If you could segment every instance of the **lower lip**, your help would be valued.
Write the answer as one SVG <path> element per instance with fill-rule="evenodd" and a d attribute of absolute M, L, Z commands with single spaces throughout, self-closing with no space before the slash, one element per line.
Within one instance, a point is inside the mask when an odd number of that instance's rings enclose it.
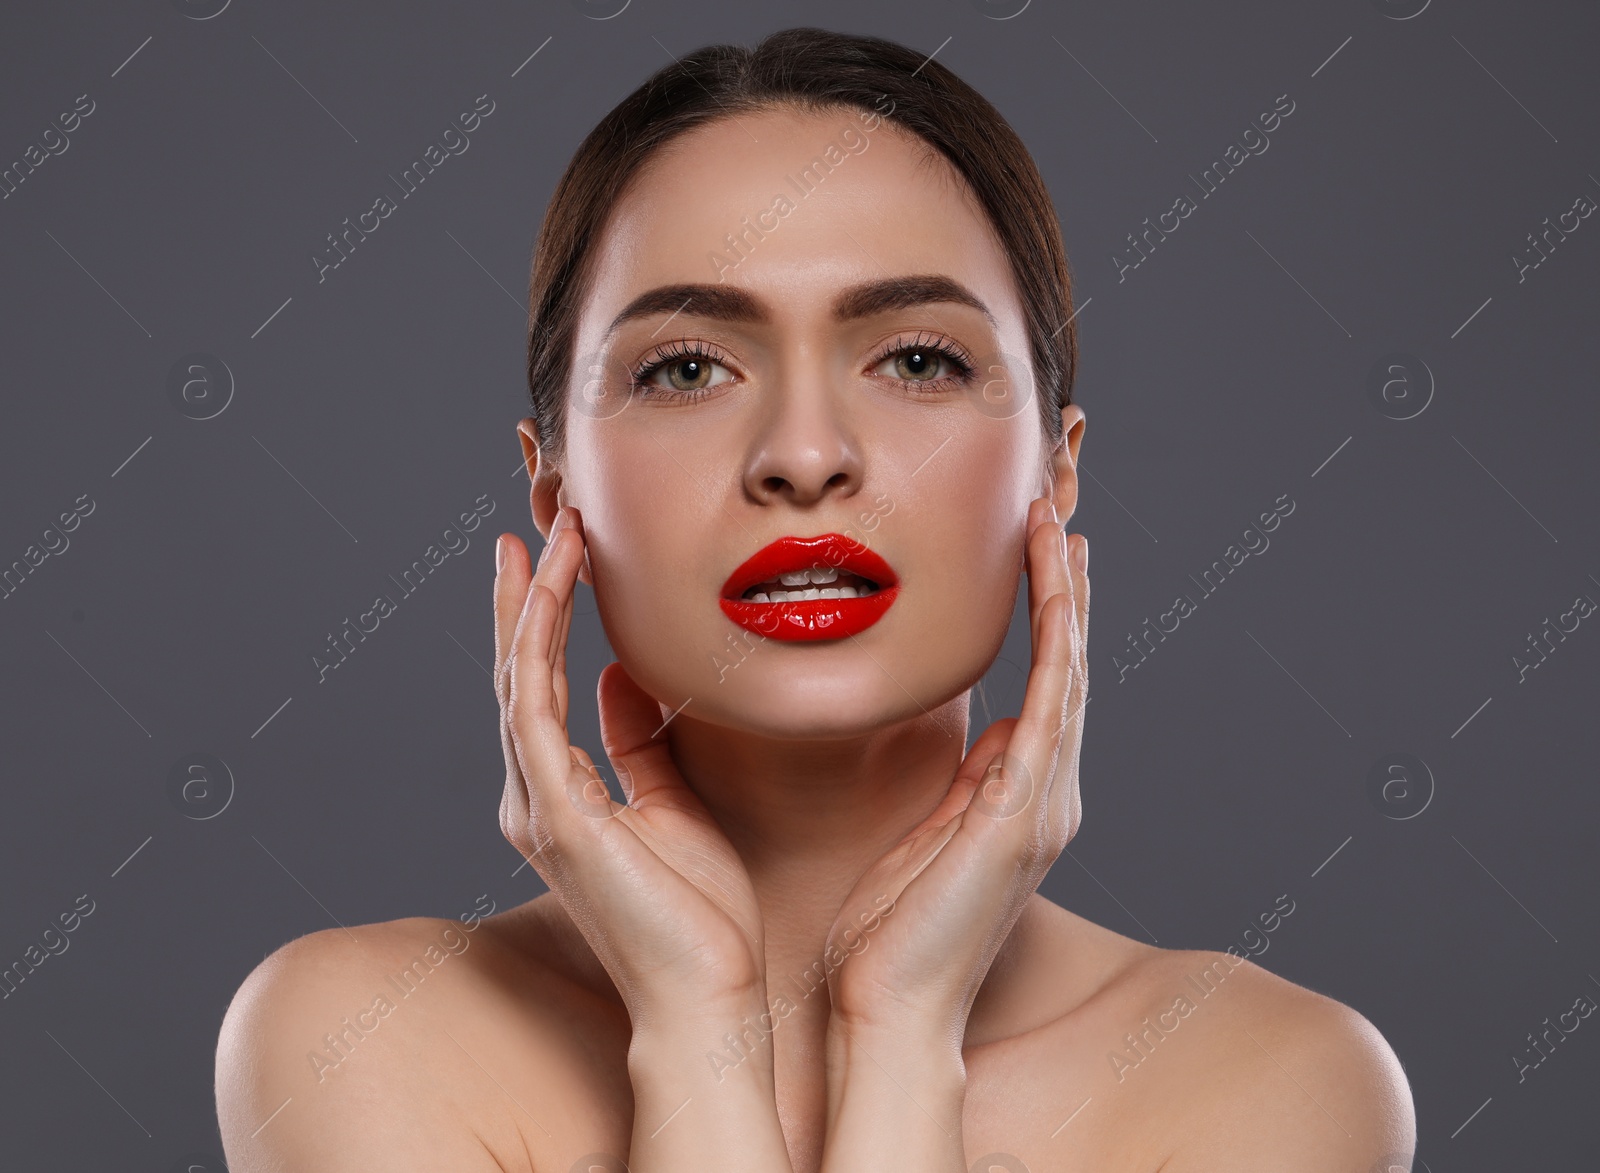
<path fill-rule="evenodd" d="M 843 639 L 858 634 L 875 624 L 889 609 L 898 593 L 898 585 L 883 588 L 866 597 L 759 603 L 742 600 L 720 599 L 720 604 L 725 614 L 741 628 L 769 638 L 793 642 Z"/>

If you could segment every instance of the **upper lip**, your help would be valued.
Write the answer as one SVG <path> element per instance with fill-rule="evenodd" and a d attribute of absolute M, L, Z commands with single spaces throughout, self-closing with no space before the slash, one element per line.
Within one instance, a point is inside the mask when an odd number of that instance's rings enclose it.
<path fill-rule="evenodd" d="M 808 538 L 789 536 L 781 537 L 756 552 L 731 573 L 721 589 L 723 599 L 738 600 L 751 587 L 784 574 L 817 567 L 832 567 L 870 580 L 883 590 L 899 582 L 895 572 L 883 558 L 857 541 L 835 532 Z"/>

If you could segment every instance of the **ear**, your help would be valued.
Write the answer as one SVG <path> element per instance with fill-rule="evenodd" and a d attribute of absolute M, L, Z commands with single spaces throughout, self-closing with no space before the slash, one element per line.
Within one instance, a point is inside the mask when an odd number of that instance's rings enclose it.
<path fill-rule="evenodd" d="M 569 504 L 560 470 L 541 446 L 537 423 L 531 416 L 519 420 L 517 428 L 530 481 L 530 502 L 532 517 L 542 537 L 547 539 L 553 526 L 558 509 Z M 579 580 L 592 586 L 587 551 L 579 572 Z"/>
<path fill-rule="evenodd" d="M 564 502 L 560 499 L 561 479 L 553 464 L 541 449 L 537 423 L 531 416 L 518 421 L 517 429 L 531 486 L 530 500 L 532 516 L 542 537 L 548 537 L 558 509 Z"/>
<path fill-rule="evenodd" d="M 1050 457 L 1053 484 L 1048 487 L 1058 516 L 1064 523 L 1073 515 L 1078 498 L 1078 466 L 1079 452 L 1086 427 L 1086 417 L 1083 408 L 1075 403 L 1062 407 L 1062 440 Z"/>

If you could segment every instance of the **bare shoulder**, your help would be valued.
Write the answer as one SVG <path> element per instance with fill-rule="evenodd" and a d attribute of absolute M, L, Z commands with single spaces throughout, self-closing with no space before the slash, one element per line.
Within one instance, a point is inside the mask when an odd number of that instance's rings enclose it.
<path fill-rule="evenodd" d="M 1202 1173 L 1222 1167 L 1246 1173 L 1359 1173 L 1407 1166 L 1415 1141 L 1414 1112 L 1407 1078 L 1391 1047 L 1368 1018 L 1337 1000 L 1284 979 L 1237 953 L 1166 948 L 1122 935 L 1036 896 L 969 1056 L 969 1128 L 976 1144 L 1014 1153 L 1015 1137 L 1035 1132 L 1052 1138 L 1019 1155 L 1032 1169 L 1057 1169 L 1070 1142 L 1076 1167 Z M 1020 1086 L 1033 1086 L 1058 1114 L 1047 1121 L 1019 1108 Z"/>
<path fill-rule="evenodd" d="M 266 957 L 244 980 L 228 1008 L 219 1032 L 215 1076 L 218 1117 L 229 1167 L 237 1173 L 288 1168 L 329 1173 L 444 1168 L 495 1173 L 504 1168 L 536 1168 L 533 1153 L 551 1139 L 551 1130 L 531 1116 L 519 1121 L 517 1103 L 560 1103 L 562 1081 L 584 1083 L 572 1045 L 571 985 L 542 963 L 524 923 L 495 918 L 458 921 L 420 917 L 313 933 L 289 942 Z"/>
<path fill-rule="evenodd" d="M 1408 1166 L 1415 1144 L 1414 1106 L 1407 1077 L 1391 1046 L 1367 1018 L 1348 1005 L 1280 977 L 1235 952 L 1173 950 L 1144 962 L 1171 1000 L 1156 999 L 1155 1034 L 1142 1033 L 1146 1048 L 1161 1046 L 1155 1039 L 1193 1023 L 1199 1045 L 1184 1049 L 1173 1072 L 1193 1092 L 1185 1099 L 1187 1126 L 1162 1168 L 1163 1173 L 1197 1173 L 1224 1165 L 1241 1173 L 1290 1173 L 1337 1168 L 1361 1172 Z M 1145 1062 L 1138 1046 L 1124 1056 L 1135 1067 Z"/>

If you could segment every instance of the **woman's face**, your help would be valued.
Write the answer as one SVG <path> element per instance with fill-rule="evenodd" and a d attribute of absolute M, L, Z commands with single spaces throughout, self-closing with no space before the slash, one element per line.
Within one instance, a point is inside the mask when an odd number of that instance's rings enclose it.
<path fill-rule="evenodd" d="M 1070 450 L 1052 457 L 1031 378 L 1023 310 L 1005 254 L 957 171 L 921 143 L 862 110 L 766 111 L 716 121 L 673 140 L 624 192 L 600 242 L 575 345 L 558 499 L 581 512 L 599 614 L 618 660 L 650 695 L 694 719 L 783 739 L 849 737 L 933 711 L 971 687 L 998 654 L 1018 591 L 1028 502 L 1046 491 L 1052 462 L 1060 484 L 1054 499 L 1064 520 L 1075 502 L 1075 451 L 1082 411 L 1067 408 Z M 822 572 L 794 591 L 854 588 L 879 596 L 814 603 L 745 600 L 797 559 Z M 774 540 L 830 534 L 845 540 L 758 565 L 730 585 L 730 577 Z"/>

